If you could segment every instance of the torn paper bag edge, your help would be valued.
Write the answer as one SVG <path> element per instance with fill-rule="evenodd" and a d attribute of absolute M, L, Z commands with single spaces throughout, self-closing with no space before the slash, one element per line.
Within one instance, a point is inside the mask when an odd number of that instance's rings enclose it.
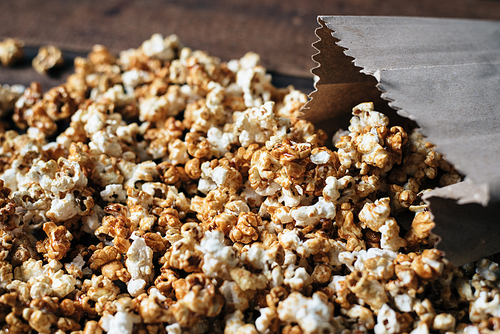
<path fill-rule="evenodd" d="M 315 30 L 319 40 L 312 45 L 319 51 L 312 58 L 319 65 L 311 71 L 316 76 L 315 91 L 310 94 L 311 99 L 304 108 L 305 118 L 311 121 L 331 134 L 341 127 L 347 125 L 352 107 L 362 102 L 375 101 L 376 110 L 389 114 L 395 110 L 402 116 L 416 121 L 430 141 L 438 145 L 438 150 L 446 154 L 447 143 L 440 145 L 433 140 L 434 136 L 427 126 L 429 122 L 441 122 L 440 115 L 426 123 L 422 118 L 427 116 L 414 113 L 412 107 L 399 102 L 404 100 L 400 95 L 392 94 L 394 82 L 397 78 L 387 77 L 386 67 L 377 68 L 377 58 L 366 61 L 352 46 L 366 41 L 362 37 L 349 35 L 349 41 L 344 40 L 345 36 L 336 30 L 336 21 L 342 21 L 340 27 L 345 27 L 351 23 L 358 26 L 358 32 L 368 28 L 363 26 L 365 20 L 370 21 L 369 27 L 374 30 L 381 25 L 401 24 L 401 19 L 406 24 L 419 25 L 432 23 L 440 25 L 440 19 L 365 17 L 339 17 L 319 16 L 318 21 L 321 26 Z M 498 186 L 482 182 L 473 182 L 470 176 L 467 181 L 460 184 L 435 190 L 426 195 L 426 200 L 430 205 L 432 213 L 438 226 L 435 230 L 442 240 L 438 247 L 446 252 L 447 258 L 457 265 L 469 262 L 500 251 L 500 234 L 491 233 L 492 229 L 497 230 L 497 218 L 500 214 L 500 205 L 490 204 L 480 216 L 481 220 L 475 219 L 469 215 L 468 220 L 464 220 L 464 214 L 453 217 L 453 213 L 461 211 L 467 207 L 476 210 L 490 203 L 490 193 L 498 191 Z M 425 75 L 427 71 L 432 70 L 433 66 L 421 66 L 418 58 L 408 60 L 417 62 L 411 65 L 418 69 L 416 75 Z M 453 20 L 447 19 L 444 25 L 453 24 L 476 24 L 475 20 Z M 451 68 L 455 70 L 462 67 L 459 56 Z M 383 35 L 374 36 L 382 41 L 393 36 Z M 395 68 L 405 70 L 404 59 Z M 452 207 L 462 205 L 461 210 L 456 210 Z M 495 27 L 500 24 L 487 22 Z M 471 245 L 466 251 L 464 245 Z M 447 64 L 437 64 L 442 68 Z M 394 115 L 388 115 L 392 121 Z M 494 195 L 495 203 L 498 196 Z M 409 100 L 414 104 L 419 102 Z M 479 26 L 484 22 L 478 21 Z"/>

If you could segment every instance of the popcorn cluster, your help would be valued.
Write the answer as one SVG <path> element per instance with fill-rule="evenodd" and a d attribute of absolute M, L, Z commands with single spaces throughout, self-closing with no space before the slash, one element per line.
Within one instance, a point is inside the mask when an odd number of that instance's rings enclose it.
<path fill-rule="evenodd" d="M 456 269 L 433 246 L 436 240 L 431 231 L 435 225 L 421 195 L 429 189 L 458 182 L 462 178 L 417 131 L 389 125 L 388 117 L 374 110 L 373 103 L 363 103 L 354 108 L 350 127 L 334 136 L 334 150 L 327 149 L 325 133 L 297 116 L 307 97 L 292 87 L 277 89 L 253 52 L 226 63 L 203 52 L 183 47 L 177 37 L 154 35 L 137 49 L 122 51 L 117 58 L 102 46 L 95 46 L 87 58 L 75 58 L 75 71 L 64 84 L 43 93 L 40 85 L 0 87 L 0 109 L 11 116 L 18 130 L 0 130 L 0 333 L 176 333 L 298 334 L 341 333 L 491 333 L 500 330 L 500 268 L 488 258 Z M 396 219 L 405 212 L 415 216 L 408 230 Z M 12 48 L 12 42 L 0 50 L 2 57 Z"/>

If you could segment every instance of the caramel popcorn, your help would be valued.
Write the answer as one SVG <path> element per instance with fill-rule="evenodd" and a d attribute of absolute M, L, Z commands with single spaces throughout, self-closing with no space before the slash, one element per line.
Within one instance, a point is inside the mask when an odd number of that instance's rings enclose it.
<path fill-rule="evenodd" d="M 23 51 L 24 42 L 16 39 L 8 38 L 0 42 L 0 60 L 3 66 L 10 66 L 24 57 L 24 49 Z"/>
<path fill-rule="evenodd" d="M 13 110 L 17 101 L 25 91 L 25 87 L 21 85 L 2 85 L 0 88 L 0 116 L 6 115 Z"/>
<path fill-rule="evenodd" d="M 125 51 L 116 56 L 103 46 L 95 46 L 86 58 L 75 58 L 75 72 L 64 84 L 44 92 L 39 84 L 0 87 L 0 113 L 11 118 L 17 129 L 0 129 L 0 315 L 0 332 L 81 333 L 295 333 L 491 333 L 500 328 L 499 266 L 493 257 L 455 269 L 434 246 L 433 219 L 421 195 L 436 185 L 444 186 L 461 181 L 462 177 L 417 130 L 389 124 L 389 119 L 368 102 L 355 106 L 349 127 L 333 136 L 334 149 L 326 148 L 326 134 L 308 122 L 297 118 L 308 96 L 292 88 L 276 88 L 254 52 L 228 62 L 183 46 L 177 36 L 154 35 L 138 48 Z M 36 65 L 45 71 L 61 57 L 57 51 L 46 49 Z M 0 46 L 0 58 L 16 57 L 12 40 Z M 410 226 L 400 217 L 414 216 Z"/>
<path fill-rule="evenodd" d="M 64 62 L 64 59 L 61 50 L 55 46 L 51 45 L 48 46 L 44 46 L 39 49 L 37 56 L 33 59 L 32 64 L 33 68 L 40 74 L 46 74 L 50 70 L 55 67 L 62 66 Z"/>

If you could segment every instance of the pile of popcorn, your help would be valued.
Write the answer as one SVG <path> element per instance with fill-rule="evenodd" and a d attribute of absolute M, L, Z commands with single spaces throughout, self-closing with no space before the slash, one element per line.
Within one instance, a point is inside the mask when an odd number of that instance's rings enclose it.
<path fill-rule="evenodd" d="M 182 46 L 177 37 L 155 35 L 138 48 L 121 52 L 117 58 L 99 44 L 84 58 L 75 58 L 75 73 L 68 77 L 67 82 L 44 93 L 36 81 L 29 87 L 3 85 L 0 89 L 0 109 L 17 129 L 4 125 L 0 132 L 0 333 L 188 333 L 283 334 L 356 333 L 492 333 L 500 330 L 500 267 L 489 258 L 459 268 L 452 266 L 435 247 L 434 223 L 421 195 L 431 188 L 459 182 L 462 176 L 417 131 L 389 125 L 389 119 L 367 102 L 356 106 L 348 130 L 339 132 L 333 137 L 334 150 L 327 149 L 325 133 L 297 116 L 308 97 L 292 87 L 276 88 L 254 52 L 228 62 Z M 396 220 L 404 214 L 414 216 L 411 226 L 404 227 Z M 0 45 L 0 59 L 20 52 Z"/>

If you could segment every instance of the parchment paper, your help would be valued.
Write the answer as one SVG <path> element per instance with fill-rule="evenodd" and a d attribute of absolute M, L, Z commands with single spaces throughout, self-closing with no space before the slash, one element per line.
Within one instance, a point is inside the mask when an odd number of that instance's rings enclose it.
<path fill-rule="evenodd" d="M 436 144 L 437 150 L 462 173 L 466 176 L 466 182 L 433 191 L 426 197 L 436 224 L 434 231 L 443 239 L 438 246 L 454 264 L 460 265 L 500 251 L 500 22 L 471 20 L 389 17 L 320 16 L 317 21 L 323 26 L 315 31 L 320 40 L 313 45 L 320 51 L 312 58 L 320 65 L 311 71 L 319 77 L 310 101 L 305 108 L 305 118 L 324 128 L 330 133 L 341 127 L 346 127 L 352 107 L 361 102 L 375 101 L 376 110 L 387 112 L 387 104 L 400 115 L 415 121 L 429 141 Z"/>

